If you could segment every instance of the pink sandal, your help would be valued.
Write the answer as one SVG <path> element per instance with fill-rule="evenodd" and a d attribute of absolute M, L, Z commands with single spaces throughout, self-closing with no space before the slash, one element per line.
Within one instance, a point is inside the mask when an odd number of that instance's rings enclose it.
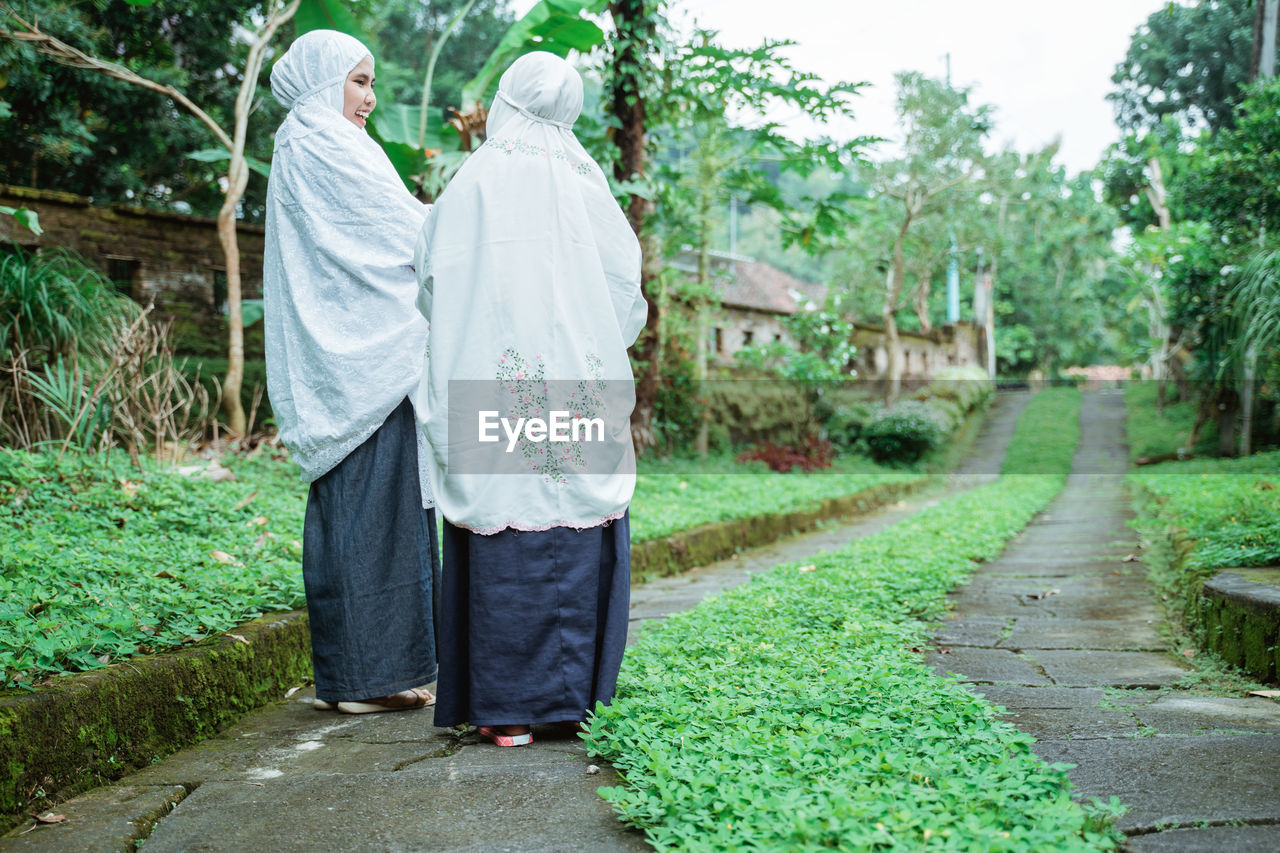
<path fill-rule="evenodd" d="M 477 733 L 489 740 L 497 746 L 502 747 L 513 747 L 529 745 L 533 744 L 533 737 L 531 732 L 514 735 L 501 734 L 496 728 L 488 726 L 478 726 Z"/>

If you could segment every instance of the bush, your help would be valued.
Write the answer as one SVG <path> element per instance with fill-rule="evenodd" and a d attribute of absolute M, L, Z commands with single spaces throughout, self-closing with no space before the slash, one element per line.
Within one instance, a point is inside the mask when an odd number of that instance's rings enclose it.
<path fill-rule="evenodd" d="M 762 461 L 773 471 L 785 473 L 796 467 L 808 472 L 831 467 L 835 453 L 835 449 L 830 441 L 812 437 L 799 446 L 762 443 L 741 454 L 738 458 L 739 462 Z"/>
<path fill-rule="evenodd" d="M 136 306 L 119 295 L 101 273 L 70 251 L 55 249 L 31 256 L 16 247 L 14 253 L 5 255 L 0 263 L 0 353 L 7 361 L 13 353 L 26 352 L 33 366 L 40 366 L 58 355 L 69 356 L 79 349 L 105 339 L 120 320 L 136 313 Z"/>
<path fill-rule="evenodd" d="M 930 412 L 925 405 L 904 403 L 892 411 L 882 411 L 863 427 L 862 437 L 872 458 L 878 462 L 894 464 L 912 464 L 927 452 L 941 445 L 945 435 L 944 429 L 937 416 Z"/>
<path fill-rule="evenodd" d="M 851 452 L 860 448 L 865 426 L 876 417 L 877 407 L 868 402 L 847 404 L 835 410 L 826 420 L 826 431 L 831 442 L 842 452 Z"/>

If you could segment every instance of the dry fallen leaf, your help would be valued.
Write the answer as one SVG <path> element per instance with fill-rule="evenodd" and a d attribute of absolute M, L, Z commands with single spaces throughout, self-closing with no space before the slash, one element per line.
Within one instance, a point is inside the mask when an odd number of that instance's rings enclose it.
<path fill-rule="evenodd" d="M 301 689 L 301 686 L 295 686 L 288 689 L 285 694 L 285 699 L 289 698 Z"/>
<path fill-rule="evenodd" d="M 269 520 L 268 517 L 262 516 L 257 516 L 251 520 L 250 524 L 253 525 L 262 526 L 267 524 Z"/>
<path fill-rule="evenodd" d="M 1249 695 L 1260 696 L 1260 697 L 1277 699 L 1280 698 L 1280 690 L 1258 690 L 1254 691 L 1250 691 Z"/>
<path fill-rule="evenodd" d="M 209 556 L 221 563 L 228 564 L 233 563 L 234 559 L 231 555 L 224 551 L 218 550 L 209 552 Z"/>
<path fill-rule="evenodd" d="M 232 633 L 225 633 L 224 636 L 228 637 L 246 645 L 250 645 L 249 641 L 241 635 Z"/>
<path fill-rule="evenodd" d="M 600 772 L 600 768 L 596 765 L 592 764 L 587 767 L 587 773 L 590 775 L 595 775 Z"/>
<path fill-rule="evenodd" d="M 243 498 L 233 506 L 233 511 L 237 511 L 244 508 L 246 506 L 258 495 L 256 488 Z"/>
<path fill-rule="evenodd" d="M 1276 486 L 1268 481 L 1259 481 L 1256 486 L 1259 490 L 1268 491 L 1276 490 Z"/>
<path fill-rule="evenodd" d="M 47 813 L 40 815 L 35 818 L 38 823 L 45 824 L 55 824 L 68 822 L 68 818 L 62 814 L 56 814 L 48 811 Z"/>
<path fill-rule="evenodd" d="M 798 571 L 803 572 L 811 572 L 816 570 L 816 566 L 812 564 L 808 564 L 810 565 L 805 565 L 798 568 Z"/>
<path fill-rule="evenodd" d="M 1197 653 L 1195 649 L 1185 649 L 1180 653 L 1185 657 L 1189 659 L 1195 657 L 1196 653 Z"/>
<path fill-rule="evenodd" d="M 176 577 L 168 571 L 165 570 L 160 572 L 155 575 L 156 578 L 167 579 L 176 579 Z"/>
<path fill-rule="evenodd" d="M 1135 554 L 1130 553 L 1122 559 L 1122 562 L 1133 562 L 1138 559 Z"/>

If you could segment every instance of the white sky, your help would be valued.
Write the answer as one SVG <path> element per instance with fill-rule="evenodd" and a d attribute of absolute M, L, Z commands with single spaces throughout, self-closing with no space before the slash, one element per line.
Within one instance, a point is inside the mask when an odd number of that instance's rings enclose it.
<path fill-rule="evenodd" d="M 1063 139 L 1059 159 L 1072 173 L 1091 168 L 1117 136 L 1111 106 L 1105 99 L 1115 65 L 1124 58 L 1132 32 L 1165 0 L 1075 0 L 1071 4 L 1035 0 L 772 0 L 671 0 L 677 16 L 721 32 L 721 43 L 738 48 L 758 45 L 765 37 L 797 41 L 787 54 L 798 70 L 814 72 L 828 81 L 870 82 L 854 102 L 857 119 L 851 126 L 830 128 L 831 136 L 846 138 L 862 134 L 894 138 L 893 73 L 916 69 L 937 78 L 946 75 L 945 55 L 950 52 L 953 84 L 972 87 L 971 102 L 995 105 L 995 128 L 990 147 L 999 148 L 1008 140 L 1021 152 L 1041 147 L 1057 137 Z M 528 10 L 536 0 L 511 0 L 517 16 Z"/>

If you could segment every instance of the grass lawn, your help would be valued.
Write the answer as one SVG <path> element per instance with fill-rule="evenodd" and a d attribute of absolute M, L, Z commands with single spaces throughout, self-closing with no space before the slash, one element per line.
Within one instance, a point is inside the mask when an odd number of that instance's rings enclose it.
<path fill-rule="evenodd" d="M 587 744 L 621 770 L 625 783 L 604 792 L 625 820 L 643 830 L 658 849 L 739 850 L 1079 850 L 1111 848 L 1115 841 L 1102 822 L 1072 802 L 1063 768 L 1043 764 L 1030 750 L 1031 739 L 1000 720 L 993 706 L 924 666 L 920 651 L 945 608 L 945 593 L 970 575 L 977 561 L 992 558 L 1061 488 L 1078 436 L 1079 393 L 1056 388 L 1034 397 L 1019 423 L 1010 457 L 1037 452 L 1040 474 L 1003 477 L 995 483 L 948 499 L 899 525 L 803 564 L 786 564 L 652 628 L 627 652 L 618 699 L 596 716 Z"/>

